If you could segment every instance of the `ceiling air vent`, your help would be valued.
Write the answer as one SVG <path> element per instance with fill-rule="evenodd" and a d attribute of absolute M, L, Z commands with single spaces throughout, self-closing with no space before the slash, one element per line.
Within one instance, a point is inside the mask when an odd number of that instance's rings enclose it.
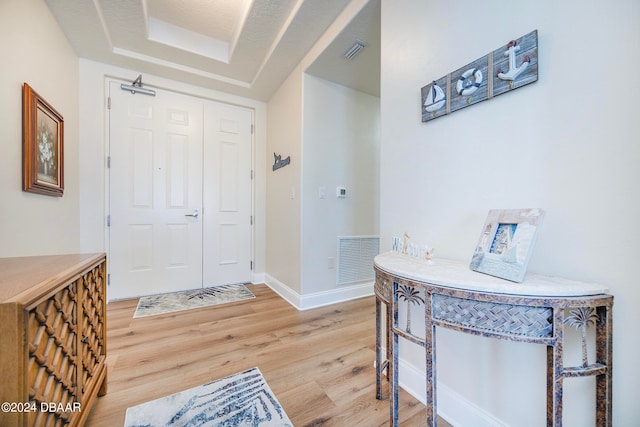
<path fill-rule="evenodd" d="M 345 52 L 344 57 L 348 59 L 352 59 L 363 50 L 366 45 L 365 44 L 365 43 L 359 40 L 355 40 L 357 41 Z"/>

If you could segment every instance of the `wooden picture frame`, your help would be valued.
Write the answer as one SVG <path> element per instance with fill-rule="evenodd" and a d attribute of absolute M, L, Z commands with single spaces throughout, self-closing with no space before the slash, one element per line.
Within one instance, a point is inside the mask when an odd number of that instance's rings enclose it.
<path fill-rule="evenodd" d="M 23 191 L 58 197 L 62 197 L 64 190 L 64 121 L 62 116 L 45 100 L 32 89 L 28 84 L 24 82 L 23 89 Z"/>
<path fill-rule="evenodd" d="M 516 282 L 523 282 L 527 266 L 532 253 L 540 226 L 544 217 L 543 209 L 490 210 L 470 264 L 472 270 L 491 275 Z"/>

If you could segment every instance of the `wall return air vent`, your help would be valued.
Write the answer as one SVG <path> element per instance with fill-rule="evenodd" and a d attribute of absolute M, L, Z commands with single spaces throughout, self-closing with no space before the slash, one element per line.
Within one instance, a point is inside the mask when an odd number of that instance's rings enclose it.
<path fill-rule="evenodd" d="M 356 284 L 366 282 L 371 282 L 375 279 L 373 265 L 375 256 L 379 254 L 379 236 L 353 236 L 351 237 L 338 237 L 338 275 L 337 284 L 341 285 Z"/>

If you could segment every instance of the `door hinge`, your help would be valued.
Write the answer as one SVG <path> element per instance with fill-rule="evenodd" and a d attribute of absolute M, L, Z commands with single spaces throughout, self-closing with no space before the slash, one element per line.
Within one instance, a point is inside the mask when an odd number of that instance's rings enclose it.
<path fill-rule="evenodd" d="M 107 168 L 110 169 L 111 165 L 111 158 L 109 155 L 107 158 Z"/>
<path fill-rule="evenodd" d="M 107 215 L 106 220 L 107 227 L 110 227 L 110 215 Z"/>
<path fill-rule="evenodd" d="M 110 284 L 110 274 L 111 273 L 107 274 L 107 286 L 111 285 Z"/>
<path fill-rule="evenodd" d="M 251 133 L 253 136 L 254 132 L 254 126 L 255 125 L 251 124 Z"/>
<path fill-rule="evenodd" d="M 111 108 L 111 99 L 112 98 L 108 97 L 107 102 L 107 107 L 109 111 Z"/>
<path fill-rule="evenodd" d="M 250 225 L 253 225 L 253 217 L 251 214 L 250 219 Z"/>
<path fill-rule="evenodd" d="M 250 173 L 250 177 L 252 181 L 254 178 L 254 170 L 252 169 Z"/>
<path fill-rule="evenodd" d="M 250 270 L 253 270 L 253 261 L 250 261 Z"/>

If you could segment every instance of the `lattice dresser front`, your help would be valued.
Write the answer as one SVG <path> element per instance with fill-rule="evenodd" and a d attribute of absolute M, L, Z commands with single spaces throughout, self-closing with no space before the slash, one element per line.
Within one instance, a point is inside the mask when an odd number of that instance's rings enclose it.
<path fill-rule="evenodd" d="M 106 308 L 105 293 L 106 259 L 104 254 L 91 255 L 70 255 L 0 259 L 0 336 L 4 337 L 0 344 L 0 402 L 3 406 L 0 415 L 0 425 L 33 426 L 70 426 L 83 425 L 95 396 L 106 393 Z"/>

